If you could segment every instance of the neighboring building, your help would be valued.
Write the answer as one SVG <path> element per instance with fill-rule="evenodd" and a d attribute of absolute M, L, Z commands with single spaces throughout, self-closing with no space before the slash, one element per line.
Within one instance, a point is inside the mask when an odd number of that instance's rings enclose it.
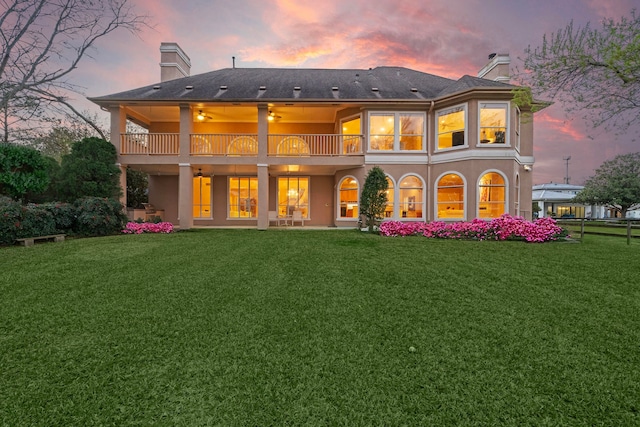
<path fill-rule="evenodd" d="M 587 205 L 572 202 L 572 199 L 585 187 L 578 185 L 552 183 L 533 185 L 532 201 L 537 204 L 540 209 L 537 217 L 573 218 L 603 218 L 607 216 L 607 211 L 604 207 Z"/>
<path fill-rule="evenodd" d="M 190 59 L 175 42 L 161 44 L 161 83 L 90 99 L 111 113 L 111 134 L 122 170 L 128 167 L 149 172 L 149 202 L 164 211 L 165 219 L 185 228 L 214 225 L 250 225 L 264 230 L 276 219 L 302 218 L 305 225 L 357 226 L 359 197 L 368 170 L 376 164 L 386 172 L 389 182 L 389 202 L 385 218 L 407 221 L 457 221 L 497 217 L 504 213 L 531 218 L 531 168 L 533 164 L 533 120 L 521 120 L 521 112 L 512 101 L 514 86 L 503 82 L 509 75 L 509 55 L 492 55 L 478 78 L 466 75 L 457 81 L 401 67 L 379 67 L 371 69 L 291 69 L 229 68 L 189 77 Z M 148 133 L 125 133 L 127 119 L 147 129 Z"/>

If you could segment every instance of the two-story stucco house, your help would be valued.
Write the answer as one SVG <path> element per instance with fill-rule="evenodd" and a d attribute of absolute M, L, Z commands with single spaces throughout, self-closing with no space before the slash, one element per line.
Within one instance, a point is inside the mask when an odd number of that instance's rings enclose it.
<path fill-rule="evenodd" d="M 164 212 L 165 218 L 184 229 L 196 226 L 253 226 L 264 230 L 279 219 L 301 218 L 305 225 L 332 226 L 357 226 L 359 197 L 368 170 L 377 164 L 389 177 L 387 218 L 406 221 L 455 221 L 497 217 L 504 213 L 531 218 L 532 194 L 533 120 L 521 120 L 521 112 L 512 101 L 514 86 L 508 84 L 509 55 L 490 55 L 488 65 L 475 77 L 466 75 L 454 80 L 401 67 L 380 67 L 369 69 L 304 69 L 230 68 L 190 76 L 190 59 L 176 43 L 161 43 L 161 82 L 144 87 L 90 99 L 111 113 L 111 138 L 116 147 L 120 165 L 149 173 L 149 201 Z M 127 119 L 146 128 L 148 133 L 126 133 Z M 126 173 L 121 174 L 124 188 Z"/>

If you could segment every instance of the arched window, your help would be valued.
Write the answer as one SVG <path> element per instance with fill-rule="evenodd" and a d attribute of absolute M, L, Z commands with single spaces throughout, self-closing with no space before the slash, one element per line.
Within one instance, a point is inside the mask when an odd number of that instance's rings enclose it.
<path fill-rule="evenodd" d="M 384 218 L 394 218 L 394 211 L 395 197 L 394 182 L 388 175 L 386 178 L 388 185 L 388 189 L 386 190 L 387 198 L 387 204 L 385 209 Z"/>
<path fill-rule="evenodd" d="M 358 218 L 359 212 L 359 187 L 357 179 L 351 176 L 347 176 L 340 181 L 339 187 L 339 206 L 338 219 L 353 219 Z"/>
<path fill-rule="evenodd" d="M 506 188 L 504 176 L 496 172 L 488 172 L 481 177 L 479 181 L 478 193 L 479 195 L 479 208 L 478 217 L 483 218 L 496 218 L 505 213 L 506 197 Z"/>
<path fill-rule="evenodd" d="M 464 208 L 464 199 L 465 187 L 462 177 L 454 173 L 449 173 L 442 176 L 437 183 L 437 218 L 442 219 L 464 219 L 465 215 Z"/>
<path fill-rule="evenodd" d="M 408 175 L 401 179 L 398 186 L 399 188 L 399 210 L 401 213 L 402 218 L 406 218 L 423 219 L 423 182 L 417 175 Z"/>

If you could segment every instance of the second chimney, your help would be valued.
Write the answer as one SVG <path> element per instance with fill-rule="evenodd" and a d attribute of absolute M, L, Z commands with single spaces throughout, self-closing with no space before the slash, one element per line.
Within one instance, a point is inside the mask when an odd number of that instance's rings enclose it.
<path fill-rule="evenodd" d="M 489 62 L 478 72 L 478 77 L 505 83 L 509 83 L 510 79 L 510 58 L 509 54 L 501 54 L 491 53 L 488 57 Z"/>
<path fill-rule="evenodd" d="M 189 76 L 191 64 L 190 59 L 177 43 L 173 42 L 162 42 L 160 47 L 161 57 L 160 68 L 161 66 L 161 82 Z"/>

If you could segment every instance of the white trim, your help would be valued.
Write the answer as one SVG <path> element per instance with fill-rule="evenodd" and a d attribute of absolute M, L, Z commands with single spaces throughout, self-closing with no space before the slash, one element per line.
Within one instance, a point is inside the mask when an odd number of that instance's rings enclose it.
<path fill-rule="evenodd" d="M 177 63 L 171 63 L 163 62 L 165 63 L 160 63 L 160 67 L 171 68 L 176 68 L 186 77 L 190 76 L 189 75 L 189 71 L 187 71 Z"/>
<path fill-rule="evenodd" d="M 394 154 L 365 154 L 365 164 L 428 164 L 429 158 L 427 154 L 420 154 L 418 155 L 414 154 L 402 155 L 398 155 L 401 154 L 397 152 Z"/>
<path fill-rule="evenodd" d="M 504 192 L 505 196 L 503 213 L 509 213 L 509 193 L 510 185 L 509 180 L 505 173 L 497 169 L 487 169 L 479 174 L 477 179 L 476 186 L 476 218 L 486 219 L 488 218 L 481 218 L 479 210 L 480 210 L 480 194 L 479 187 L 481 178 L 485 175 L 489 173 L 496 173 L 500 175 L 504 179 L 505 187 Z"/>
<path fill-rule="evenodd" d="M 510 58 L 509 54 L 498 54 L 492 58 L 489 63 L 482 68 L 478 73 L 477 77 L 483 78 L 487 74 L 494 68 L 499 65 L 510 65 Z M 508 81 L 510 79 L 507 77 L 503 77 L 499 79 Z"/>
<path fill-rule="evenodd" d="M 345 221 L 357 221 L 360 216 L 354 218 L 344 217 L 341 216 L 341 206 L 340 193 L 342 184 L 346 179 L 351 178 L 355 181 L 357 185 L 356 192 L 357 202 L 356 200 L 356 205 L 358 208 L 358 214 L 360 214 L 360 183 L 356 177 L 352 175 L 346 175 L 339 180 L 337 187 L 337 192 L 336 196 L 337 200 L 336 206 L 337 206 L 336 216 L 336 220 Z"/>
<path fill-rule="evenodd" d="M 376 110 L 374 111 L 367 111 L 367 130 L 366 134 L 367 138 L 367 148 L 366 153 L 376 154 L 380 153 L 384 154 L 391 153 L 397 154 L 402 153 L 414 154 L 415 153 L 428 153 L 427 146 L 428 142 L 427 133 L 427 120 L 428 120 L 426 112 L 418 110 L 396 111 L 398 110 Z M 417 115 L 421 116 L 423 124 L 421 138 L 422 136 L 422 149 L 418 150 L 400 150 L 400 122 L 399 115 Z M 371 116 L 375 116 L 378 115 L 393 115 L 394 119 L 393 144 L 393 150 L 375 150 L 371 148 L 371 142 L 372 138 L 371 129 Z"/>
<path fill-rule="evenodd" d="M 178 166 L 181 167 L 191 167 L 191 164 L 189 163 L 179 163 Z"/>
<path fill-rule="evenodd" d="M 433 215 L 434 221 L 467 221 L 468 215 L 468 185 L 466 177 L 458 171 L 450 170 L 438 175 L 433 184 L 434 188 L 433 195 L 434 206 L 433 209 L 434 217 Z M 458 176 L 462 179 L 463 183 L 463 218 L 440 218 L 438 215 L 438 183 L 444 176 L 450 174 L 454 174 Z"/>
<path fill-rule="evenodd" d="M 435 123 L 433 134 L 434 136 L 434 155 L 441 152 L 463 149 L 469 147 L 469 129 L 468 106 L 468 102 L 463 103 L 435 111 L 434 115 Z M 463 145 L 447 147 L 445 148 L 439 148 L 438 135 L 439 137 L 439 117 L 443 115 L 455 113 L 463 110 L 464 114 L 464 126 L 463 130 L 464 134 L 464 141 Z"/>
<path fill-rule="evenodd" d="M 390 175 L 385 173 L 386 177 L 390 180 L 393 187 L 394 200 L 391 201 L 391 202 L 393 209 L 393 215 L 388 218 L 383 219 L 385 220 L 396 220 L 398 219 L 397 214 L 397 201 L 398 195 L 397 188 L 397 184 L 393 177 Z"/>
<path fill-rule="evenodd" d="M 514 151 L 513 149 L 498 149 L 486 150 L 483 148 L 478 148 L 455 152 L 438 153 L 431 156 L 431 164 L 447 163 L 452 161 L 475 160 L 514 160 L 520 164 L 534 164 L 534 156 L 522 156 Z"/>
<path fill-rule="evenodd" d="M 510 123 L 511 103 L 506 101 L 477 100 L 477 139 L 474 145 L 476 147 L 498 149 L 504 147 L 511 147 L 510 139 L 511 129 Z M 505 142 L 500 144 L 492 143 L 481 143 L 480 137 L 481 133 L 481 116 L 482 104 L 488 105 L 503 106 L 505 107 Z"/>
<path fill-rule="evenodd" d="M 175 53 L 191 68 L 191 63 L 190 59 L 178 44 L 172 43 L 170 44 L 164 44 L 166 45 L 161 44 L 160 49 L 160 53 Z"/>
<path fill-rule="evenodd" d="M 403 175 L 397 180 L 397 184 L 394 190 L 398 192 L 397 201 L 398 199 L 398 204 L 394 208 L 394 214 L 397 206 L 398 210 L 398 213 L 400 213 L 402 209 L 399 209 L 400 199 L 400 192 L 402 188 L 400 184 L 402 180 L 410 176 L 414 176 L 418 178 L 422 184 L 422 196 L 421 194 L 422 202 L 422 217 L 418 218 L 411 218 L 399 216 L 398 219 L 402 221 L 418 221 L 425 222 L 427 217 L 426 212 L 426 204 L 427 196 L 426 192 L 427 190 L 427 186 L 423 177 L 419 174 L 415 172 L 408 172 Z"/>

